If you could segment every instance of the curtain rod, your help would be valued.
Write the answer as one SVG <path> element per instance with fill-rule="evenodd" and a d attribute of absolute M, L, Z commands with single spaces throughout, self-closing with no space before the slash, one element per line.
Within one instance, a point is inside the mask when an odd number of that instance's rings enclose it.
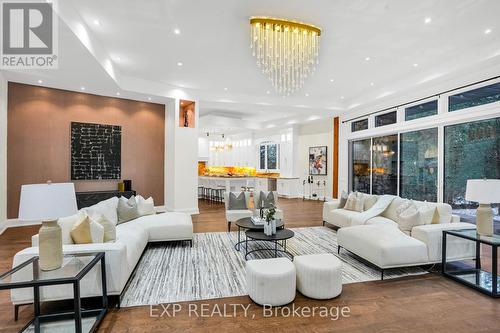
<path fill-rule="evenodd" d="M 434 97 L 439 97 L 440 95 L 448 93 L 465 88 L 467 87 L 486 82 L 500 78 L 500 75 L 494 77 L 468 84 L 455 88 L 425 97 L 421 98 L 394 106 L 387 108 L 386 108 L 366 114 L 358 116 L 342 121 L 342 123 L 344 123 L 359 119 L 364 118 L 371 115 L 385 111 L 396 109 L 403 106 L 410 104 L 428 99 Z"/>

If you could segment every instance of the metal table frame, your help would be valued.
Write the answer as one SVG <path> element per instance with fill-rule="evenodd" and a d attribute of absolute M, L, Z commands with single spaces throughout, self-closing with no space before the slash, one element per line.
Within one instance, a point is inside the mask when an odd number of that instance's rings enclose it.
<path fill-rule="evenodd" d="M 19 332 L 23 332 L 33 324 L 35 328 L 35 332 L 40 332 L 40 324 L 47 322 L 74 319 L 75 323 L 75 333 L 82 333 L 82 318 L 87 317 L 95 317 L 96 319 L 91 329 L 91 332 L 95 331 L 106 313 L 108 304 L 106 280 L 105 257 L 105 252 L 100 252 L 96 253 L 80 254 L 82 256 L 96 256 L 79 272 L 73 277 L 58 278 L 43 280 L 36 280 L 38 273 L 38 256 L 34 257 L 26 261 L 0 276 L 0 280 L 7 276 L 15 273 L 30 264 L 33 264 L 33 269 L 34 279 L 30 281 L 26 281 L 7 283 L 0 283 L 0 290 L 6 290 L 32 287 L 34 290 L 34 318 L 29 321 Z M 48 314 L 41 314 L 40 303 L 40 287 L 47 286 L 63 285 L 64 284 L 72 284 L 74 296 L 74 307 L 73 311 Z M 102 308 L 87 310 L 82 310 L 81 304 L 80 281 L 100 260 L 101 264 L 102 302 Z M 79 254 L 73 254 L 75 257 Z"/>
<path fill-rule="evenodd" d="M 246 238 L 244 242 L 245 242 L 245 260 L 248 260 L 248 256 L 253 253 L 267 251 L 274 251 L 274 257 L 277 258 L 278 251 L 279 252 L 283 253 L 291 257 L 292 261 L 294 256 L 286 250 L 286 243 L 287 239 L 292 238 L 294 235 L 293 230 L 291 236 L 286 238 L 281 238 L 259 239 L 254 239 L 250 236 L 248 236 L 248 232 L 260 232 L 258 231 L 252 231 L 248 230 L 245 234 Z M 260 242 L 258 241 L 269 242 L 274 243 L 274 249 L 265 248 L 261 248 L 248 251 L 248 241 Z M 278 243 L 282 248 L 283 249 L 278 249 Z M 283 244 L 279 244 L 279 240 L 283 242 Z M 283 230 L 289 230 L 287 229 L 280 229 Z"/>

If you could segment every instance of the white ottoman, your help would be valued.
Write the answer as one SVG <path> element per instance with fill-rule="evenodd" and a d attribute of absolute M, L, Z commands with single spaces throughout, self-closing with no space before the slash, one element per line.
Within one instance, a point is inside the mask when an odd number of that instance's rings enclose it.
<path fill-rule="evenodd" d="M 297 276 L 297 289 L 305 296 L 316 299 L 329 299 L 338 296 L 342 290 L 342 265 L 340 260 L 332 254 L 316 254 L 312 255 L 295 256 L 294 260 Z"/>
<path fill-rule="evenodd" d="M 268 259 L 251 260 L 246 262 L 246 271 L 247 291 L 251 299 L 256 303 L 262 305 L 281 306 L 289 303 L 294 300 L 296 292 L 296 272 L 294 264 L 288 258 L 274 258 Z"/>

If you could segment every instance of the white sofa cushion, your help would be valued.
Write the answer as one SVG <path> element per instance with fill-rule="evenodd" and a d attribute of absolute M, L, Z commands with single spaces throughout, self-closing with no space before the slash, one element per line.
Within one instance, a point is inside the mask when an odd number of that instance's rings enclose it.
<path fill-rule="evenodd" d="M 365 222 L 365 225 L 379 225 L 383 224 L 386 225 L 390 225 L 397 228 L 398 226 L 399 225 L 395 222 L 389 219 L 382 216 L 377 216 L 370 219 Z"/>
<path fill-rule="evenodd" d="M 116 225 L 118 223 L 117 208 L 119 199 L 116 197 L 115 197 L 102 201 L 94 205 L 89 207 L 83 208 L 92 219 L 96 219 L 101 213 L 107 219 Z"/>
<path fill-rule="evenodd" d="M 459 223 L 434 224 L 417 226 L 412 229 L 412 237 L 421 241 L 426 244 L 430 263 L 431 262 L 441 262 L 442 255 L 442 231 L 445 230 L 470 229 L 476 229 L 475 225 L 468 223 Z M 475 252 L 475 242 L 451 236 L 447 236 L 447 257 L 449 261 L 467 258 L 474 258 Z"/>
<path fill-rule="evenodd" d="M 405 234 L 398 229 L 391 225 L 360 225 L 338 229 L 338 244 L 342 247 L 365 259 L 381 268 L 386 268 L 424 264 L 428 261 L 428 257 L 426 244 Z"/>
<path fill-rule="evenodd" d="M 140 227 L 147 233 L 149 242 L 175 240 L 191 240 L 193 236 L 193 227 L 191 217 L 184 213 L 169 212 L 159 214 L 143 216 L 122 225 L 129 225 L 133 227 Z M 117 228 L 121 228 L 122 224 L 120 224 Z"/>
<path fill-rule="evenodd" d="M 359 214 L 359 212 L 343 209 L 335 209 L 329 213 L 329 218 L 327 221 L 332 224 L 341 227 L 346 227 L 351 225 L 351 218 L 354 216 Z"/>

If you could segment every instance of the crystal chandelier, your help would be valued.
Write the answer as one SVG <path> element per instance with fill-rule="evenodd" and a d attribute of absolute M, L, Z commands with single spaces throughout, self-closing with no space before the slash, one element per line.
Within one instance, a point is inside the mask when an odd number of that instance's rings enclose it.
<path fill-rule="evenodd" d="M 264 17 L 253 17 L 250 19 L 251 29 L 251 45 L 253 56 L 257 57 L 257 65 L 269 78 L 274 88 L 280 95 L 287 96 L 302 87 L 306 78 L 314 72 L 316 64 L 318 64 L 319 44 L 319 38 L 321 34 L 321 29 L 312 25 L 288 20 Z"/>

